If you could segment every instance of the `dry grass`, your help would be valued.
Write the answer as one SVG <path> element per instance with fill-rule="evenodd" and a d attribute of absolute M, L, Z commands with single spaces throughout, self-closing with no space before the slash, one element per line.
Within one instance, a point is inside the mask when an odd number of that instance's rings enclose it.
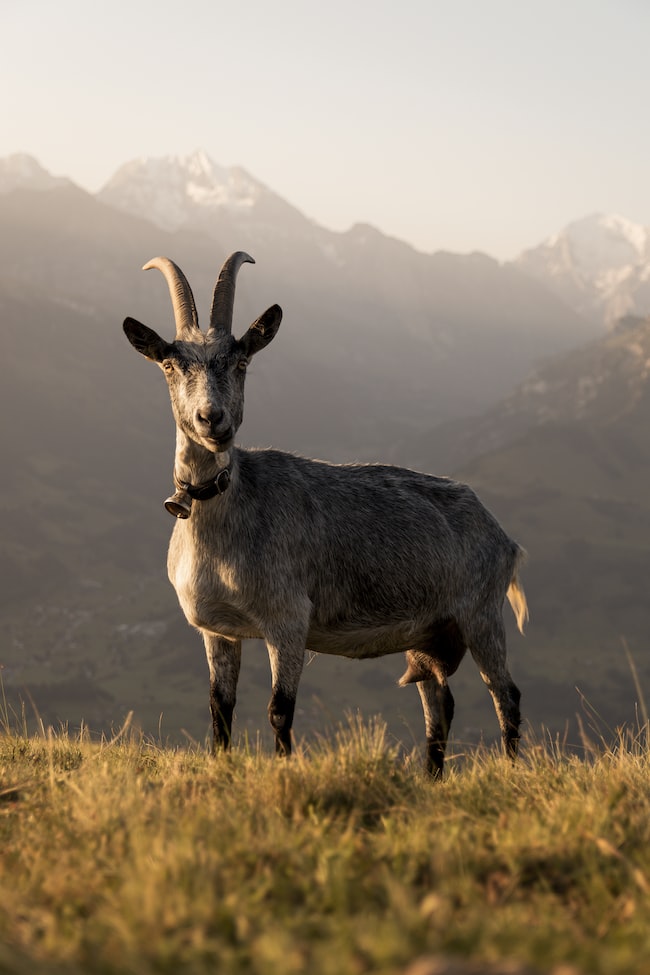
<path fill-rule="evenodd" d="M 351 720 L 334 742 L 324 742 L 282 763 L 249 749 L 213 759 L 202 748 L 170 750 L 127 735 L 99 743 L 63 734 L 29 738 L 6 727 L 0 738 L 0 971 L 11 973 L 225 973 L 399 973 L 421 954 L 442 954 L 486 961 L 515 960 L 545 971 L 564 961 L 580 972 L 634 975 L 647 972 L 650 955 L 650 781 L 645 736 L 621 737 L 616 748 L 592 749 L 586 758 L 567 755 L 555 743 L 529 745 L 515 768 L 493 752 L 478 752 L 450 764 L 445 783 L 435 786 L 420 773 L 418 762 L 401 759 L 389 745 L 382 725 Z"/>

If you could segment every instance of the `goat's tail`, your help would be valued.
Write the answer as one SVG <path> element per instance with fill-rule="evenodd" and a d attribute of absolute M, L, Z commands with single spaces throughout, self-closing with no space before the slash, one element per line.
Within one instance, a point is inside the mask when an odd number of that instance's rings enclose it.
<path fill-rule="evenodd" d="M 518 629 L 523 634 L 525 624 L 529 618 L 528 608 L 525 593 L 519 579 L 518 573 L 520 566 L 526 562 L 527 555 L 524 549 L 518 546 L 513 572 L 510 584 L 506 594 L 511 607 L 516 619 Z"/>

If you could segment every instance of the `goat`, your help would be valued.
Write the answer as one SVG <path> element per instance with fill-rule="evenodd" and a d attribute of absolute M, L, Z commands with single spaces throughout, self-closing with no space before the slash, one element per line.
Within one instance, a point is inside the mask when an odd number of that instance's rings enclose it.
<path fill-rule="evenodd" d="M 525 552 L 506 533 L 469 487 L 455 481 L 392 466 L 368 464 L 335 465 L 271 449 L 255 450 L 236 447 L 233 439 L 242 422 L 246 366 L 276 336 L 283 314 L 274 304 L 237 341 L 231 333 L 236 278 L 243 263 L 254 259 L 240 250 L 226 259 L 215 286 L 209 328 L 201 332 L 192 291 L 181 269 L 161 256 L 143 266 L 163 272 L 171 295 L 177 332 L 171 344 L 141 322 L 126 317 L 123 328 L 134 349 L 160 366 L 168 384 L 176 427 L 174 473 L 175 493 L 164 504 L 177 519 L 168 551 L 168 573 L 188 622 L 202 633 L 209 667 L 213 749 L 229 748 L 243 638 L 264 638 L 270 659 L 272 690 L 268 711 L 278 755 L 290 755 L 295 702 L 306 650 L 363 659 L 405 651 L 408 668 L 398 684 L 416 682 L 424 711 L 427 745 L 426 770 L 440 778 L 455 704 L 447 680 L 456 671 L 468 647 L 492 696 L 507 754 L 514 759 L 519 741 L 520 694 L 507 668 L 502 606 L 507 595 L 521 632 L 527 615 L 526 599 L 517 574 Z"/>

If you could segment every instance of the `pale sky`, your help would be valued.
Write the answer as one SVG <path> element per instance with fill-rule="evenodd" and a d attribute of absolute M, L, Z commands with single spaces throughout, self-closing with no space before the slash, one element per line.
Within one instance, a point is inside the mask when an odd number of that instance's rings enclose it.
<path fill-rule="evenodd" d="M 121 163 L 138 156 L 182 155 L 202 146 L 220 165 L 240 165 L 319 224 L 338 231 L 364 221 L 423 250 L 482 251 L 507 261 L 577 218 L 596 212 L 611 212 L 650 225 L 650 4 L 645 0 L 283 0 L 113 0 L 0 0 L 0 157 L 24 150 L 56 175 L 67 175 L 90 192 L 99 189 Z"/>

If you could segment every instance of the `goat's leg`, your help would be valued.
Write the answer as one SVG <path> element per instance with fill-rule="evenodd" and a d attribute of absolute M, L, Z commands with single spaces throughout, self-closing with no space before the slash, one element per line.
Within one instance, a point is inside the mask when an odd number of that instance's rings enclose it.
<path fill-rule="evenodd" d="M 275 734 L 275 750 L 277 755 L 286 757 L 290 755 L 292 750 L 292 740 L 291 735 L 297 692 L 304 661 L 304 637 L 301 633 L 299 638 L 284 640 L 280 643 L 267 638 L 267 645 L 272 677 L 272 693 L 268 708 L 269 720 Z"/>
<path fill-rule="evenodd" d="M 241 660 L 241 641 L 229 641 L 205 632 L 203 636 L 210 675 L 210 705 L 213 729 L 213 754 L 219 749 L 229 749 L 231 742 L 232 719 L 236 700 L 236 692 Z"/>
<path fill-rule="evenodd" d="M 426 771 L 436 779 L 441 779 L 443 772 L 444 760 L 449 731 L 454 713 L 454 699 L 446 679 L 441 676 L 418 682 L 416 686 L 420 695 L 424 714 L 427 746 L 426 763 Z"/>
<path fill-rule="evenodd" d="M 507 666 L 505 631 L 501 616 L 475 627 L 467 634 L 470 651 L 479 668 L 483 680 L 488 688 L 493 700 L 502 735 L 503 744 L 507 755 L 514 760 L 517 754 L 519 741 L 519 729 L 521 718 L 519 706 L 521 695 L 519 690 L 513 681 Z"/>

